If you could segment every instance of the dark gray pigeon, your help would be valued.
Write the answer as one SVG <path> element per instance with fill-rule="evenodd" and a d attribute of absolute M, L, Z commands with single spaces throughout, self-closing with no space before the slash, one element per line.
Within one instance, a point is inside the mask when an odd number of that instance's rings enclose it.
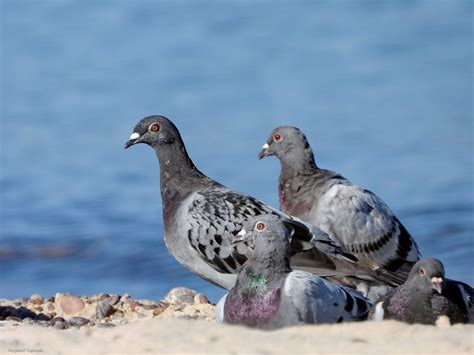
<path fill-rule="evenodd" d="M 365 319 L 372 305 L 363 296 L 351 289 L 336 285 L 313 274 L 301 271 L 292 271 L 290 264 L 291 251 L 289 242 L 290 237 L 286 228 L 278 217 L 270 215 L 251 217 L 232 243 L 242 244 L 248 259 L 238 274 L 236 284 L 218 304 L 216 308 L 216 317 L 218 321 L 227 323 L 244 325 L 252 327 L 271 329 L 300 324 L 309 324 L 332 323 Z"/>
<path fill-rule="evenodd" d="M 279 197 L 281 210 L 306 222 L 319 227 L 339 242 L 344 250 L 353 254 L 362 262 L 369 264 L 377 272 L 386 276 L 392 286 L 400 285 L 404 282 L 410 270 L 419 257 L 418 247 L 412 237 L 385 203 L 377 196 L 369 191 L 354 185 L 337 173 L 319 168 L 316 164 L 312 150 L 305 136 L 297 127 L 277 127 L 271 134 L 259 155 L 260 159 L 267 156 L 276 155 L 281 163 L 281 171 L 279 181 Z"/>
<path fill-rule="evenodd" d="M 369 277 L 373 270 L 360 263 L 349 253 L 341 252 L 340 246 L 321 230 L 277 210 L 250 196 L 232 191 L 206 176 L 196 168 L 188 155 L 179 131 L 170 120 L 162 116 L 151 116 L 143 119 L 136 125 L 125 148 L 140 143 L 145 143 L 154 149 L 160 164 L 160 177 L 164 224 L 164 240 L 169 251 L 183 266 L 205 279 L 228 290 L 235 284 L 235 275 L 247 258 L 231 243 L 248 218 L 259 215 L 275 215 L 279 217 L 292 234 L 292 263 L 297 268 L 303 268 L 322 275 L 339 275 Z"/>
<path fill-rule="evenodd" d="M 472 308 L 473 291 L 471 287 L 464 283 L 457 281 L 445 279 L 444 265 L 438 259 L 422 259 L 415 264 L 404 284 L 391 291 L 374 305 L 369 318 L 375 320 L 392 319 L 410 323 L 434 324 L 439 316 L 447 316 L 451 324 L 472 322 Z"/>

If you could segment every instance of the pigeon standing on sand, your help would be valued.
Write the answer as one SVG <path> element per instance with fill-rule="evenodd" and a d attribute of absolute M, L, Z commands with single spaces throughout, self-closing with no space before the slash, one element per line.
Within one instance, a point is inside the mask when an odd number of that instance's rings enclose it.
<path fill-rule="evenodd" d="M 348 276 L 361 274 L 365 277 L 373 271 L 358 262 L 351 254 L 342 252 L 340 246 L 325 233 L 318 229 L 271 207 L 250 196 L 235 192 L 209 178 L 197 169 L 188 155 L 179 131 L 170 120 L 162 116 L 152 116 L 142 119 L 136 126 L 124 148 L 140 143 L 145 143 L 154 149 L 160 164 L 160 180 L 164 222 L 164 240 L 169 251 L 180 263 L 192 272 L 209 281 L 228 290 L 235 284 L 235 274 L 247 259 L 231 243 L 249 217 L 260 215 L 277 215 L 291 232 L 292 262 L 295 268 L 303 268 L 322 275 L 342 274 Z"/>
<path fill-rule="evenodd" d="M 234 244 L 243 244 L 248 259 L 238 274 L 236 284 L 218 304 L 216 311 L 216 319 L 222 322 L 266 329 L 271 329 L 300 324 L 309 324 L 332 323 L 366 319 L 371 306 L 367 299 L 351 289 L 336 285 L 310 273 L 299 271 L 292 271 L 290 264 L 290 248 L 288 231 L 278 217 L 268 215 L 250 218 L 234 240 Z"/>
<path fill-rule="evenodd" d="M 472 322 L 472 303 L 473 291 L 471 287 L 461 282 L 452 280 L 446 280 L 443 263 L 436 259 L 422 259 L 415 264 L 404 284 L 391 291 L 374 305 L 370 315 L 372 320 L 392 319 L 410 323 L 434 324 L 439 316 L 447 316 L 451 324 Z"/>
<path fill-rule="evenodd" d="M 282 165 L 279 181 L 279 191 L 280 209 L 284 212 L 299 218 L 320 228 L 339 242 L 344 250 L 353 254 L 360 260 L 372 265 L 373 269 L 389 278 L 392 286 L 400 285 L 404 282 L 412 267 L 419 258 L 418 248 L 412 237 L 385 203 L 377 196 L 369 191 L 354 185 L 338 173 L 318 168 L 312 150 L 305 136 L 298 128 L 285 126 L 274 129 L 259 155 L 260 159 L 267 156 L 276 155 Z"/>

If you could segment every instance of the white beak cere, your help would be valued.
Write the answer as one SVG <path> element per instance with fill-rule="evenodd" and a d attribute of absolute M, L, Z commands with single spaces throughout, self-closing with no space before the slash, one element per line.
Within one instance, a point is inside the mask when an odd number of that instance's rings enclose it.
<path fill-rule="evenodd" d="M 441 284 L 443 282 L 443 278 L 439 277 L 432 277 L 431 280 L 432 283 L 435 284 Z"/>
<path fill-rule="evenodd" d="M 246 229 L 242 229 L 237 235 L 237 236 L 242 237 L 246 235 L 247 234 L 245 230 Z"/>
<path fill-rule="evenodd" d="M 265 143 L 262 148 L 263 149 L 268 149 L 269 147 L 268 143 Z"/>
<path fill-rule="evenodd" d="M 140 134 L 135 132 L 131 134 L 129 140 L 134 140 L 139 138 L 140 136 Z"/>

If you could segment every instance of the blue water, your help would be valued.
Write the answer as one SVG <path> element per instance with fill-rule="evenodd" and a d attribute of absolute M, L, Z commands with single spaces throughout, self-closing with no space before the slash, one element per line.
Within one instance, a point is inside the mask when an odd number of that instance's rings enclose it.
<path fill-rule="evenodd" d="M 164 246 L 158 167 L 153 151 L 144 145 L 124 151 L 123 146 L 138 120 L 149 114 L 163 114 L 173 119 L 181 131 L 192 157 L 199 169 L 231 188 L 248 193 L 276 206 L 279 165 L 276 159 L 257 160 L 256 155 L 273 127 L 286 123 L 300 127 L 310 139 L 320 166 L 338 171 L 356 183 L 377 193 L 389 204 L 416 239 L 424 255 L 442 258 L 449 276 L 474 284 L 472 261 L 474 228 L 473 163 L 473 63 L 472 1 L 390 1 L 234 2 L 204 1 L 200 2 L 1 0 L 1 33 L 0 298 L 21 297 L 36 293 L 51 295 L 58 291 L 88 294 L 101 292 L 130 293 L 133 297 L 159 299 L 173 286 L 193 287 L 215 299 L 223 292 L 186 271 L 168 253 Z"/>

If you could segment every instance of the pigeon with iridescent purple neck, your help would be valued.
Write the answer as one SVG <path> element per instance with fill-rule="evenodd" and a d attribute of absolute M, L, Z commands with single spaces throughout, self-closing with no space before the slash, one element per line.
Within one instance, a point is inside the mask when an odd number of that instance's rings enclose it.
<path fill-rule="evenodd" d="M 216 319 L 222 322 L 266 329 L 272 329 L 301 324 L 314 324 L 361 320 L 366 318 L 371 305 L 367 299 L 351 289 L 336 285 L 313 274 L 301 271 L 293 271 L 290 265 L 290 247 L 288 231 L 280 220 L 276 217 L 267 215 L 250 218 L 233 243 L 240 246 L 248 259 L 238 274 L 236 284 L 218 304 L 216 311 Z"/>
<path fill-rule="evenodd" d="M 470 286 L 462 282 L 445 278 L 445 272 L 443 264 L 438 259 L 430 258 L 417 261 L 404 284 L 394 289 L 375 303 L 374 307 L 370 313 L 370 318 L 374 320 L 392 319 L 410 323 L 434 324 L 439 316 L 446 316 L 451 324 L 458 323 L 472 323 L 473 303 L 474 292 Z"/>

